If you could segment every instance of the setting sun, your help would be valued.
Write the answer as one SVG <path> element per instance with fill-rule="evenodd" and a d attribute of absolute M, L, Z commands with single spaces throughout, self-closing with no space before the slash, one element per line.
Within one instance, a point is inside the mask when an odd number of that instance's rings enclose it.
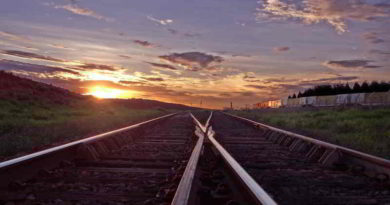
<path fill-rule="evenodd" d="M 128 93 L 126 91 L 117 89 L 103 87 L 99 86 L 97 86 L 89 88 L 89 92 L 85 94 L 94 96 L 98 98 L 122 98 L 124 97 L 124 93 Z"/>

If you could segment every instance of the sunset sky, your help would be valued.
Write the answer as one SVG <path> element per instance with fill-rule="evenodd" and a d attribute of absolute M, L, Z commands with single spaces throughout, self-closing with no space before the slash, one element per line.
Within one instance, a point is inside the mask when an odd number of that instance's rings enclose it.
<path fill-rule="evenodd" d="M 266 100 L 279 98 L 317 84 L 390 80 L 390 2 L 386 0 L 204 0 L 19 0 L 2 0 L 0 8 L 0 70 L 12 71 L 16 74 L 69 89 L 84 94 L 91 94 L 99 97 L 144 98 L 197 106 L 201 100 L 206 108 L 219 108 L 230 106 L 231 100 L 235 106 L 243 106 Z"/>

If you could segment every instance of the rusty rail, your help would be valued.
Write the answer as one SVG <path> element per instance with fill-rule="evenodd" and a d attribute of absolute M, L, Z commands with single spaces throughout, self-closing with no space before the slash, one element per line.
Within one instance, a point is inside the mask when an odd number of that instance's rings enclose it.
<path fill-rule="evenodd" d="M 330 160 L 332 163 L 342 158 L 348 163 L 356 165 L 360 165 L 365 167 L 368 169 L 364 171 L 370 175 L 374 174 L 382 173 L 390 175 L 390 160 L 378 157 L 358 151 L 337 145 L 326 142 L 291 132 L 277 128 L 261 123 L 245 118 L 228 113 L 222 112 L 224 114 L 245 122 L 253 125 L 256 127 L 261 128 L 267 130 L 271 130 L 282 135 L 276 136 L 276 141 L 283 141 L 283 139 L 277 139 L 284 137 L 289 136 L 301 141 L 317 146 L 317 148 L 321 147 L 329 150 L 322 155 L 319 160 L 322 164 L 326 164 L 326 160 Z M 311 156 L 319 149 L 313 148 L 311 151 Z M 333 160 L 329 159 L 333 157 L 337 159 Z"/>
<path fill-rule="evenodd" d="M 234 173 L 239 179 L 257 203 L 257 204 L 268 205 L 278 205 L 267 192 L 248 174 L 245 170 L 223 147 L 214 137 L 215 133 L 209 123 L 212 117 L 212 112 L 206 124 L 208 126 L 206 127 L 207 131 L 207 136 L 210 141 L 222 156 L 224 160 L 230 167 Z"/>
<path fill-rule="evenodd" d="M 149 120 L 133 125 L 122 128 L 108 132 L 100 134 L 90 137 L 72 142 L 61 145 L 40 151 L 20 157 L 6 161 L 0 163 L 0 170 L 9 167 L 13 166 L 35 159 L 46 156 L 49 154 L 66 149 L 72 147 L 85 143 L 90 142 L 106 137 L 136 128 L 149 123 L 169 117 L 174 115 L 178 113 L 172 113 L 174 114 L 170 114 Z"/>
<path fill-rule="evenodd" d="M 188 162 L 186 168 L 182 177 L 180 181 L 172 202 L 171 205 L 186 205 L 190 196 L 191 189 L 196 170 L 196 169 L 203 146 L 204 136 L 204 131 L 205 127 L 191 114 L 190 114 L 194 121 L 197 126 L 196 129 L 195 133 L 198 137 L 198 139 L 194 149 Z"/>

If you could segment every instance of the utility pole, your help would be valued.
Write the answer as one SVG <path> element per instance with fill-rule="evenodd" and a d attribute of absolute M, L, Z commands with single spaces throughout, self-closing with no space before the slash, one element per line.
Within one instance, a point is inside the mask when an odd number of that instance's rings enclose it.
<path fill-rule="evenodd" d="M 232 111 L 233 109 L 233 104 L 234 103 L 230 102 L 230 107 Z"/>

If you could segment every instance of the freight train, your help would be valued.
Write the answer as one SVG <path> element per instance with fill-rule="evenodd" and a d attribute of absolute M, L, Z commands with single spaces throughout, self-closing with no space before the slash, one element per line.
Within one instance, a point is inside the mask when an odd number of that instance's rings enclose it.
<path fill-rule="evenodd" d="M 253 107 L 254 109 L 267 108 L 292 107 L 300 107 L 311 106 L 315 107 L 328 106 L 351 105 L 390 105 L 390 91 L 388 92 L 384 92 L 362 93 L 344 94 L 323 96 L 315 96 L 295 98 L 285 98 L 278 100 L 266 101 L 254 104 Z"/>

